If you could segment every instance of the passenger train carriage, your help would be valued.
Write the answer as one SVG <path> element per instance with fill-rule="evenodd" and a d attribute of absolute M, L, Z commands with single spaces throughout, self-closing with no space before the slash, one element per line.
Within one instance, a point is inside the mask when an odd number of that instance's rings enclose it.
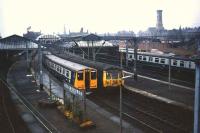
<path fill-rule="evenodd" d="M 44 62 L 43 62 L 47 68 L 55 74 L 61 79 L 69 83 L 80 90 L 88 88 L 93 89 L 97 88 L 97 73 L 96 69 L 79 64 L 69 61 L 63 59 L 53 55 L 45 55 L 44 58 Z"/>
<path fill-rule="evenodd" d="M 140 52 L 139 50 L 137 57 L 138 62 L 151 64 L 154 65 L 158 65 L 162 67 L 163 66 L 168 66 L 169 64 L 169 58 L 171 58 L 171 64 L 172 68 L 184 69 L 193 70 L 195 69 L 195 65 L 194 61 L 190 60 L 191 59 L 176 57 L 171 57 L 174 55 L 161 53 L 145 52 Z M 129 61 L 133 61 L 135 59 L 134 55 L 134 51 L 133 49 L 129 49 L 128 52 L 128 59 Z M 120 52 L 124 52 L 124 53 L 126 52 L 126 48 L 120 48 L 119 50 Z"/>
<path fill-rule="evenodd" d="M 58 77 L 62 80 L 64 79 L 67 82 L 79 89 L 94 90 L 105 88 L 114 88 L 119 87 L 119 85 L 123 83 L 121 79 L 122 75 L 122 70 L 117 67 L 112 66 L 110 65 L 106 65 L 101 63 L 100 62 L 101 66 L 97 62 L 90 64 L 88 60 L 87 64 L 82 58 L 74 56 L 68 56 L 68 58 L 65 57 L 67 56 L 60 56 L 60 57 L 50 54 L 49 55 L 45 55 L 44 58 L 43 62 L 46 68 L 52 72 Z"/>

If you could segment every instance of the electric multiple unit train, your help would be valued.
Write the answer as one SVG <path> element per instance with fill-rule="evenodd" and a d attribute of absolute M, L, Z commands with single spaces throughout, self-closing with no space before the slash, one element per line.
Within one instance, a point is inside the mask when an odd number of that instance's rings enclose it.
<path fill-rule="evenodd" d="M 156 66 L 164 67 L 169 65 L 169 58 L 171 58 L 171 65 L 175 70 L 175 68 L 189 70 L 195 70 L 195 62 L 193 60 L 185 58 L 175 57 L 171 57 L 173 56 L 169 54 L 146 52 L 138 52 L 137 58 L 138 62 L 140 62 L 147 65 L 152 65 Z M 129 49 L 128 52 L 128 60 L 131 61 L 135 60 L 134 54 L 134 50 L 133 49 Z M 126 51 L 126 49 L 124 48 L 120 48 L 119 51 L 125 53 Z"/>
<path fill-rule="evenodd" d="M 57 77 L 61 80 L 70 84 L 76 88 L 82 90 L 96 90 L 102 88 L 119 87 L 120 84 L 122 84 L 121 75 L 122 77 L 122 70 L 112 67 L 108 67 L 105 69 L 98 69 L 86 66 L 79 63 L 76 63 L 72 61 L 64 59 L 54 55 L 50 54 L 44 56 L 43 61 L 44 66 Z"/>

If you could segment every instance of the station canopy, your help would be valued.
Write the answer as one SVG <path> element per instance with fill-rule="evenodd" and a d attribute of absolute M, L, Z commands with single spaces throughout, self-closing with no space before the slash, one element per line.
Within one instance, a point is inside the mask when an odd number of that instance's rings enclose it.
<path fill-rule="evenodd" d="M 28 48 L 29 49 L 37 49 L 38 47 L 38 45 L 36 41 L 29 39 L 15 34 L 4 38 L 2 38 L 0 40 L 0 49 L 3 50 L 23 50 Z"/>

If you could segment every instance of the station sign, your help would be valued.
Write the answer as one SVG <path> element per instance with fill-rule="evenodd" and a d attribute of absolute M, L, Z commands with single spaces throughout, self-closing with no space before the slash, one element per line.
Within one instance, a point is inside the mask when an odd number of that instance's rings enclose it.
<path fill-rule="evenodd" d="M 84 97 L 83 96 L 83 92 L 70 85 L 66 83 L 64 83 L 64 88 L 65 88 L 72 94 L 76 96 Z"/>

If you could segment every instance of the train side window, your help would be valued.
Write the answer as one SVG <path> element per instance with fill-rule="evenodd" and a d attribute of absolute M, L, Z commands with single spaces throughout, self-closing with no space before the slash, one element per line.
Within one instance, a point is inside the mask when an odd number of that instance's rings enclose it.
<path fill-rule="evenodd" d="M 57 72 L 59 72 L 60 69 L 58 65 L 57 66 L 57 70 L 56 68 Z"/>
<path fill-rule="evenodd" d="M 146 61 L 146 56 L 143 56 L 143 61 Z"/>
<path fill-rule="evenodd" d="M 188 60 L 189 64 L 189 68 L 191 68 L 191 62 L 189 61 Z"/>
<path fill-rule="evenodd" d="M 173 65 L 176 66 L 177 65 L 177 61 L 175 60 L 173 60 Z"/>
<path fill-rule="evenodd" d="M 155 63 L 158 63 L 159 62 L 159 58 L 156 57 L 155 59 Z"/>
<path fill-rule="evenodd" d="M 60 74 L 64 73 L 63 72 L 63 69 L 64 68 L 60 67 Z"/>
<path fill-rule="evenodd" d="M 142 60 L 142 56 L 139 56 L 139 60 Z"/>
<path fill-rule="evenodd" d="M 150 55 L 149 57 L 149 61 L 152 62 L 153 60 L 153 59 Z"/>
<path fill-rule="evenodd" d="M 66 69 L 65 71 L 65 76 L 68 77 L 69 77 L 69 73 Z"/>
<path fill-rule="evenodd" d="M 77 75 L 78 77 L 77 76 L 78 80 L 83 80 L 83 71 L 79 71 Z"/>
<path fill-rule="evenodd" d="M 160 63 L 164 64 L 165 63 L 165 59 L 161 58 Z"/>
<path fill-rule="evenodd" d="M 180 61 L 180 67 L 184 67 L 184 61 Z"/>
<path fill-rule="evenodd" d="M 91 71 L 91 79 L 96 79 L 96 71 Z"/>

